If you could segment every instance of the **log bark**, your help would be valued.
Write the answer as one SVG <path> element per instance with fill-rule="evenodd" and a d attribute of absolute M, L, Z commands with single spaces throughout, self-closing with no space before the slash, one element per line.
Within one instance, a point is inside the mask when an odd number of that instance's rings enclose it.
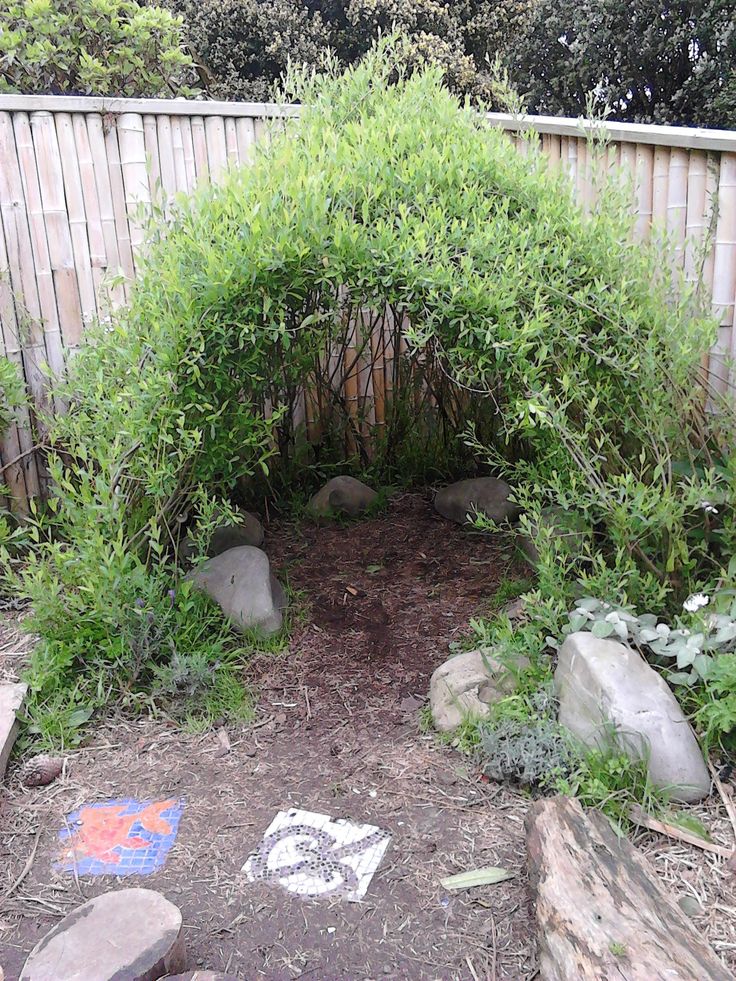
<path fill-rule="evenodd" d="M 624 838 L 619 838 L 602 812 L 584 812 L 578 801 L 563 796 L 536 802 L 527 816 L 528 867 L 535 900 L 539 943 L 541 981 L 706 981 L 733 981 L 733 977 L 672 898 L 663 889 L 646 859 Z"/>

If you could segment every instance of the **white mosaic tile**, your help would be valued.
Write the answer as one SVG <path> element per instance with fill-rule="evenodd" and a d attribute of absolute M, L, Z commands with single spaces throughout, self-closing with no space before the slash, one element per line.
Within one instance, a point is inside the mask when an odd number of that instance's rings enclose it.
<path fill-rule="evenodd" d="M 250 881 L 276 882 L 289 891 L 303 896 L 314 897 L 340 895 L 351 901 L 359 901 L 365 894 L 371 880 L 381 861 L 390 841 L 390 834 L 372 825 L 355 823 L 321 814 L 297 809 L 278 812 L 258 846 L 248 858 L 243 868 Z"/>

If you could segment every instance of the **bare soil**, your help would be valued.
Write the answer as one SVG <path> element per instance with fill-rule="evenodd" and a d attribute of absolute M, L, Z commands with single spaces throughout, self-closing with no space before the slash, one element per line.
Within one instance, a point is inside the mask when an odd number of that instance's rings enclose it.
<path fill-rule="evenodd" d="M 217 733 L 187 734 L 165 720 L 116 719 L 92 729 L 87 745 L 67 754 L 64 774 L 47 788 L 29 790 L 20 785 L 18 760 L 11 765 L 0 813 L 0 959 L 7 981 L 17 979 L 27 952 L 51 926 L 85 899 L 107 890 L 140 884 L 160 891 L 182 908 L 191 965 L 229 971 L 244 979 L 433 979 L 471 981 L 533 978 L 536 974 L 534 925 L 526 879 L 524 821 L 529 798 L 511 788 L 487 783 L 473 764 L 420 729 L 420 715 L 432 670 L 448 656 L 448 645 L 467 634 L 469 618 L 487 609 L 498 583 L 524 574 L 506 537 L 472 535 L 440 519 L 421 495 L 394 498 L 386 514 L 348 526 L 271 523 L 266 546 L 277 574 L 286 575 L 304 613 L 296 618 L 287 654 L 258 657 L 246 671 L 259 696 L 255 724 L 228 728 L 229 753 Z M 240 868 L 277 811 L 292 806 L 374 824 L 392 833 L 391 845 L 362 902 L 301 900 L 275 886 L 249 883 Z M 53 869 L 65 816 L 84 803 L 128 796 L 150 799 L 185 797 L 186 804 L 177 840 L 163 869 L 144 879 L 78 878 Z M 734 890 L 720 859 L 654 835 L 638 838 L 676 895 L 697 895 L 704 908 L 696 920 L 729 966 L 735 967 Z M 509 882 L 450 894 L 439 885 L 442 876 L 486 865 L 503 866 L 516 874 Z M 11 620 L 0 626 L 0 678 L 15 676 L 25 649 Z M 731 828 L 715 803 L 714 813 L 700 812 L 720 842 L 730 842 Z"/>
<path fill-rule="evenodd" d="M 83 900 L 106 890 L 139 884 L 160 890 L 183 910 L 191 965 L 231 971 L 244 978 L 405 979 L 527 978 L 534 975 L 534 944 L 524 866 L 523 795 L 485 782 L 469 763 L 419 730 L 430 675 L 505 578 L 522 574 L 509 539 L 472 535 L 438 518 L 424 498 L 408 494 L 393 500 L 386 514 L 350 526 L 271 524 L 266 545 L 275 571 L 287 575 L 301 605 L 287 654 L 259 657 L 247 670 L 258 695 L 259 714 L 254 725 L 227 729 L 231 748 L 225 755 L 216 733 L 189 735 L 164 721 L 120 719 L 94 729 L 87 745 L 68 754 L 64 775 L 47 788 L 28 790 L 21 786 L 17 764 L 11 767 L 2 811 L 1 886 L 6 891 L 22 872 L 35 847 L 32 865 L 20 884 L 0 902 L 0 960 L 8 980 L 17 978 L 27 952 L 54 923 Z M 377 825 L 392 834 L 391 844 L 363 902 L 301 900 L 275 886 L 248 883 L 240 869 L 277 810 L 294 806 Z M 128 796 L 152 799 L 183 795 L 187 806 L 165 868 L 143 879 L 79 878 L 53 870 L 65 817 L 83 803 Z M 517 873 L 515 879 L 451 896 L 438 883 L 443 876 L 484 865 L 500 865 Z"/>

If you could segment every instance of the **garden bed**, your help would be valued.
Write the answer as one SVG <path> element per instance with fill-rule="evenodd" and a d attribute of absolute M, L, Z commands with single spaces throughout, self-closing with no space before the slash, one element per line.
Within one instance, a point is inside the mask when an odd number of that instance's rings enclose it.
<path fill-rule="evenodd" d="M 5 832 L 2 891 L 10 889 L 34 856 L 22 881 L 0 902 L 0 948 L 7 981 L 17 977 L 27 952 L 56 921 L 85 899 L 110 889 L 140 883 L 160 891 L 182 909 L 191 962 L 249 977 L 521 979 L 536 975 L 534 924 L 526 880 L 524 820 L 530 798 L 506 786 L 486 783 L 473 765 L 420 727 L 430 674 L 467 631 L 469 619 L 513 592 L 506 584 L 526 575 L 509 538 L 470 534 L 441 520 L 419 494 L 394 497 L 385 513 L 354 525 L 316 525 L 274 521 L 267 529 L 267 548 L 275 569 L 286 572 L 301 611 L 295 618 L 288 653 L 258 656 L 248 670 L 258 698 L 255 723 L 228 727 L 229 752 L 215 730 L 192 735 L 162 720 L 120 718 L 90 729 L 86 745 L 66 754 L 65 775 L 45 789 L 28 790 L 20 784 L 18 766 L 11 767 L 1 819 Z M 273 886 L 248 883 L 240 868 L 277 811 L 293 805 L 377 825 L 391 833 L 392 843 L 362 902 L 302 900 Z M 65 817 L 84 803 L 132 796 L 140 799 L 185 798 L 179 835 L 163 869 L 144 880 L 77 877 L 52 870 Z M 732 970 L 736 966 L 735 891 L 722 859 L 649 834 L 638 839 L 674 894 L 700 900 L 696 923 Z M 439 886 L 442 876 L 491 864 L 516 873 L 509 881 L 450 895 Z M 26 650 L 8 613 L 0 649 L 5 651 L 0 670 L 10 679 L 21 666 L 9 653 Z M 696 812 L 723 845 L 732 843 L 730 827 L 716 800 Z"/>

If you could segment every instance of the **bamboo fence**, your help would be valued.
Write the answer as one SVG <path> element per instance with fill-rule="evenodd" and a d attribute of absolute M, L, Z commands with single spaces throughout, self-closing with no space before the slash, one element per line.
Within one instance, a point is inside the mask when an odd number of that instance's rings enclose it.
<path fill-rule="evenodd" d="M 43 496 L 49 479 L 37 448 L 45 440 L 41 418 L 46 410 L 64 411 L 64 405 L 49 403 L 50 380 L 62 374 L 88 323 L 126 302 L 145 237 L 141 216 L 156 200 L 168 211 L 178 194 L 189 194 L 199 183 L 216 181 L 229 167 L 250 164 L 257 141 L 266 139 L 273 123 L 297 114 L 296 108 L 264 104 L 6 95 L 0 97 L 0 352 L 18 365 L 30 395 L 30 408 L 19 410 L 18 423 L 0 438 L 0 483 L 9 487 L 13 508 L 26 511 L 30 497 Z M 595 199 L 600 168 L 619 167 L 630 177 L 632 208 L 636 216 L 636 235 L 643 239 L 660 227 L 673 242 L 675 270 L 692 282 L 701 276 L 721 328 L 707 365 L 713 387 L 723 391 L 735 382 L 728 366 L 736 351 L 736 132 L 612 123 L 582 123 L 578 120 L 489 114 L 489 122 L 506 130 L 520 152 L 527 152 L 526 132 L 536 130 L 552 167 L 564 168 L 577 198 L 588 208 Z M 347 440 L 364 439 L 370 427 L 383 425 L 404 344 L 394 322 L 373 324 L 370 311 L 358 312 L 341 351 L 327 356 L 317 368 L 336 390 L 353 425 Z M 304 422 L 310 437 L 319 434 L 321 393 L 310 391 L 295 402 L 294 422 Z M 609 144 L 604 155 L 591 155 L 586 130 L 604 128 Z"/>

